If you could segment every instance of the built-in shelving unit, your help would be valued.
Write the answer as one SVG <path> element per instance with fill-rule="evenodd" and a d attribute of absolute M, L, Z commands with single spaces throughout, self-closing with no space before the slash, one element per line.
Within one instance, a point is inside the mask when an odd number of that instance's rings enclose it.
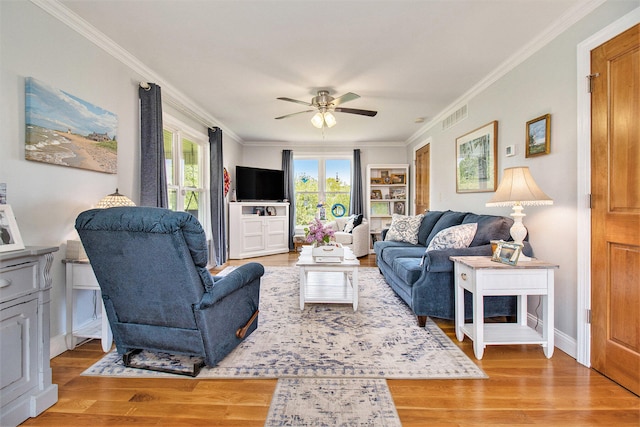
<path fill-rule="evenodd" d="M 283 202 L 230 202 L 229 207 L 229 259 L 240 259 L 289 252 L 289 203 Z"/>
<path fill-rule="evenodd" d="M 366 184 L 367 182 L 366 207 L 367 217 L 369 221 L 372 239 L 376 239 L 382 230 L 389 227 L 393 213 L 405 215 L 409 214 L 409 164 L 372 164 L 367 166 L 367 173 Z"/>

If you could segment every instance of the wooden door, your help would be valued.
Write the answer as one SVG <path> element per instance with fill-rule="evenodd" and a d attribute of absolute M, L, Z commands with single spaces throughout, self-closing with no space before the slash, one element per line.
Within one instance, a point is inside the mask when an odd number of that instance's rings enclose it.
<path fill-rule="evenodd" d="M 640 24 L 630 29 L 591 51 L 592 90 L 592 145 L 591 149 L 592 211 L 592 271 L 592 367 L 635 393 L 640 394 L 640 101 Z"/>
<path fill-rule="evenodd" d="M 416 160 L 415 164 L 416 172 L 416 210 L 415 214 L 423 213 L 429 209 L 430 205 L 429 201 L 430 197 L 430 144 L 428 144 L 416 151 Z"/>

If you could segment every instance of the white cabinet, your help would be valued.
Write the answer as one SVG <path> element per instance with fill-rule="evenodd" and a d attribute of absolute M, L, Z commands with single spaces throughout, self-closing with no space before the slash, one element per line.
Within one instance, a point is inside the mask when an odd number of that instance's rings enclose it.
<path fill-rule="evenodd" d="M 66 305 L 67 309 L 66 344 L 68 349 L 74 349 L 78 343 L 90 339 L 100 339 L 103 351 L 107 353 L 111 349 L 113 340 L 111 331 L 102 301 L 100 288 L 91 266 L 88 260 L 66 260 L 62 260 L 66 265 Z"/>
<path fill-rule="evenodd" d="M 391 221 L 392 214 L 395 213 L 405 215 L 409 215 L 409 187 L 408 183 L 409 173 L 409 164 L 372 164 L 367 166 L 367 172 L 366 215 L 370 224 L 370 232 L 374 238 L 384 229 L 389 228 Z"/>
<path fill-rule="evenodd" d="M 16 426 L 28 418 L 37 416 L 58 401 L 58 388 L 52 381 L 50 362 L 50 291 L 52 283 L 50 271 L 53 260 L 53 252 L 57 251 L 58 247 L 27 247 L 27 249 L 0 254 L 0 426 Z"/>
<path fill-rule="evenodd" d="M 279 202 L 230 202 L 229 207 L 229 259 L 240 259 L 280 253 L 285 253 L 289 251 L 289 203 Z"/>

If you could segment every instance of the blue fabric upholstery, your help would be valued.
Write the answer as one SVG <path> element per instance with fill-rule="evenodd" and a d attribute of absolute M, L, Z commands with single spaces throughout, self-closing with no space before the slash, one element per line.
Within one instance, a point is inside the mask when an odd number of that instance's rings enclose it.
<path fill-rule="evenodd" d="M 242 341 L 235 332 L 246 325 L 259 306 L 260 277 L 264 274 L 264 267 L 257 263 L 250 263 L 239 267 L 225 277 L 212 277 L 207 269 L 208 251 L 205 233 L 197 219 L 188 213 L 149 207 L 120 207 L 122 208 L 94 209 L 81 213 L 76 220 L 77 229 L 98 281 L 118 352 L 122 354 L 136 349 L 202 356 L 207 366 L 214 366 Z M 258 327 L 257 316 L 248 329 L 245 337 Z"/>
<path fill-rule="evenodd" d="M 450 319 L 455 317 L 453 263 L 448 257 L 455 256 L 488 256 L 492 254 L 490 240 L 499 239 L 510 240 L 509 230 L 513 222 L 511 218 L 489 215 L 480 215 L 471 213 L 450 211 L 443 212 L 431 211 L 426 213 L 418 232 L 418 245 L 413 245 L 405 242 L 377 241 L 374 245 L 377 265 L 392 289 L 400 296 L 419 318 L 429 316 Z M 431 240 L 439 231 L 463 223 L 478 223 L 476 235 L 468 248 L 435 250 L 426 252 L 426 248 Z M 516 296 L 493 296 L 485 298 L 485 317 L 510 316 L 517 314 Z M 465 291 L 465 318 L 470 319 L 472 315 L 471 295 Z M 533 255 L 529 243 L 525 241 L 524 254 Z"/>

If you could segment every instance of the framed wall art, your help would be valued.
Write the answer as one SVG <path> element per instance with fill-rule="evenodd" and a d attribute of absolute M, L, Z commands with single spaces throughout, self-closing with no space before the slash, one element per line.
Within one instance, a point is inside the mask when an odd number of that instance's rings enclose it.
<path fill-rule="evenodd" d="M 0 205 L 0 252 L 6 252 L 24 249 L 25 248 L 14 216 L 10 205 L 3 204 L 5 205 Z"/>
<path fill-rule="evenodd" d="M 492 192 L 496 190 L 497 182 L 497 143 L 498 121 L 493 121 L 456 139 L 456 193 Z"/>
<path fill-rule="evenodd" d="M 25 159 L 40 162 L 113 174 L 117 173 L 117 116 L 112 113 L 61 90 L 50 86 L 29 76 L 25 81 L 25 120 L 26 124 L 25 141 Z"/>
<path fill-rule="evenodd" d="M 527 122 L 526 127 L 526 158 L 531 157 L 548 154 L 550 153 L 550 126 L 551 118 L 550 114 L 547 114 Z"/>

